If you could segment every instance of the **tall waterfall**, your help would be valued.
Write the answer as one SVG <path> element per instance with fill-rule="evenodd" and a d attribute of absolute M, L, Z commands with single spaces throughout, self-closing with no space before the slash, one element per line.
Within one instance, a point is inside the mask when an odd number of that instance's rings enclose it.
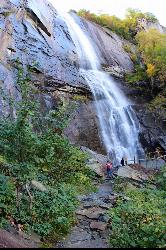
<path fill-rule="evenodd" d="M 72 15 L 58 11 L 59 14 L 67 24 L 70 34 L 75 45 L 78 56 L 79 57 L 80 73 L 83 76 L 90 88 L 95 100 L 97 113 L 99 121 L 102 139 L 106 149 L 107 153 L 111 158 L 114 162 L 114 164 L 119 164 L 122 157 L 127 157 L 129 161 L 131 159 L 138 158 L 138 155 L 143 153 L 143 150 L 140 144 L 138 139 L 139 129 L 139 124 L 135 114 L 132 108 L 130 103 L 118 87 L 113 79 L 106 73 L 101 70 L 101 66 L 100 61 L 94 48 L 93 42 L 87 35 L 80 27 L 77 23 Z"/>

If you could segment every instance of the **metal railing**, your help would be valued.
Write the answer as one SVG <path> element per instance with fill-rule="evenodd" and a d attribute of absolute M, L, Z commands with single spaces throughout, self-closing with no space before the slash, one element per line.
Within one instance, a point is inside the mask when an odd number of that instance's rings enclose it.
<path fill-rule="evenodd" d="M 141 165 L 141 163 L 145 163 L 143 165 L 147 168 L 149 164 L 150 162 L 151 164 L 152 169 L 153 167 L 157 169 L 159 164 L 159 161 L 162 160 L 166 162 L 166 157 L 165 153 L 164 155 L 157 156 L 156 154 L 156 157 L 153 153 L 153 157 L 150 157 L 150 154 L 147 154 L 145 158 L 139 159 L 138 158 L 137 162 L 135 156 L 134 159 L 127 160 L 128 164 L 137 164 Z"/>

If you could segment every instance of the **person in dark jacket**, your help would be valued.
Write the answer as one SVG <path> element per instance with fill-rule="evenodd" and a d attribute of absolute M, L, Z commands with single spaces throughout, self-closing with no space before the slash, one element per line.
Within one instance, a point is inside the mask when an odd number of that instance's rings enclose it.
<path fill-rule="evenodd" d="M 122 157 L 121 161 L 121 165 L 124 166 L 125 166 L 124 162 L 124 158 Z"/>

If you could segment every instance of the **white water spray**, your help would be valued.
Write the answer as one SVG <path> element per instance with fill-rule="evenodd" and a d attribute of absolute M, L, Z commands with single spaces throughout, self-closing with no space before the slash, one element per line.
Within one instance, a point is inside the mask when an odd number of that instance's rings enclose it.
<path fill-rule="evenodd" d="M 89 86 L 93 94 L 95 100 L 97 113 L 98 115 L 102 137 L 107 153 L 111 157 L 115 164 L 119 164 L 122 157 L 126 157 L 130 160 L 138 158 L 138 154 L 143 154 L 143 150 L 139 142 L 138 136 L 139 132 L 139 124 L 135 114 L 128 100 L 117 86 L 114 80 L 109 76 L 101 70 L 101 65 L 98 57 L 93 47 L 93 43 L 92 42 L 76 22 L 74 18 L 69 14 L 58 11 L 59 14 L 67 24 L 69 31 L 76 48 L 80 63 L 80 73 L 84 78 Z"/>

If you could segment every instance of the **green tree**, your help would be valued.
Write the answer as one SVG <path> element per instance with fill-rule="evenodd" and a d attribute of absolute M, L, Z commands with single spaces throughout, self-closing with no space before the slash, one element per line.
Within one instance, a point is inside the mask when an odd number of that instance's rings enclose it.
<path fill-rule="evenodd" d="M 63 130 L 70 118 L 70 115 L 73 110 L 74 106 L 63 102 L 55 109 L 46 114 L 41 114 L 40 104 L 37 100 L 38 91 L 35 89 L 30 80 L 30 72 L 23 69 L 21 63 L 17 61 L 16 66 L 18 71 L 17 84 L 16 86 L 20 94 L 19 100 L 15 100 L 9 95 L 4 95 L 5 102 L 12 107 L 9 111 L 15 112 L 15 116 L 9 113 L 0 118 L 0 191 L 1 195 L 0 199 L 1 203 L 0 208 L 0 225 L 2 226 L 8 221 L 9 222 L 8 216 L 23 226 L 23 230 L 33 230 L 43 237 L 49 236 L 57 238 L 67 232 L 74 221 L 73 213 L 77 204 L 76 195 L 83 185 L 83 190 L 90 187 L 89 182 L 91 173 L 87 168 L 85 162 L 89 157 L 76 147 L 70 144 L 63 134 Z M 83 181 L 78 178 L 78 176 L 83 176 Z"/>
<path fill-rule="evenodd" d="M 138 47 L 139 51 L 141 54 L 143 61 L 147 68 L 147 72 L 150 79 L 151 79 L 151 83 L 152 89 L 153 90 L 155 82 L 154 77 L 158 80 L 159 80 L 158 85 L 159 88 L 164 86 L 166 81 L 166 36 L 165 34 L 161 34 L 158 30 L 154 29 L 149 29 L 147 32 L 143 31 L 139 32 L 136 37 L 136 39 L 138 43 Z"/>

